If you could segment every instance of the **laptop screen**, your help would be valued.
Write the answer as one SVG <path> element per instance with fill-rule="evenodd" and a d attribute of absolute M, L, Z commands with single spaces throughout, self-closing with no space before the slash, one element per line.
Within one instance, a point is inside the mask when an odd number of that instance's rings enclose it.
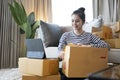
<path fill-rule="evenodd" d="M 38 58 L 42 59 L 46 58 L 46 56 L 44 48 L 43 43 L 41 39 L 26 39 L 27 55 L 25 55 L 29 58 Z"/>

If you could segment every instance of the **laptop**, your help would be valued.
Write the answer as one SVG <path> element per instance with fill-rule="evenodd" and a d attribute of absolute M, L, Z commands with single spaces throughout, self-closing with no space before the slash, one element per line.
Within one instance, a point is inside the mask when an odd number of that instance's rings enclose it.
<path fill-rule="evenodd" d="M 34 58 L 41 59 L 45 59 L 46 58 L 46 54 L 44 48 L 43 43 L 41 39 L 26 39 L 25 43 L 26 41 L 27 54 L 26 56 L 29 58 Z"/>

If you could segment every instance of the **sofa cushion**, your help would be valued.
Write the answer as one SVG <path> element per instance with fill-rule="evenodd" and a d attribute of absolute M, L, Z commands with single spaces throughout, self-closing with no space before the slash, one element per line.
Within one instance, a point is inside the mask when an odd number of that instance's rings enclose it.
<path fill-rule="evenodd" d="M 63 33 L 61 29 L 58 25 L 54 24 L 47 23 L 43 21 L 40 21 L 40 28 L 41 38 L 43 41 L 45 47 L 56 46 L 58 46 L 60 37 L 61 37 L 62 33 Z"/>
<path fill-rule="evenodd" d="M 88 23 L 85 23 L 83 26 L 83 30 L 87 32 L 90 32 L 91 34 L 92 30 L 92 26 L 93 27 L 98 29 L 101 28 L 102 24 L 103 24 L 103 20 L 101 15 L 99 16 L 97 17 L 99 18 L 94 19 Z"/>

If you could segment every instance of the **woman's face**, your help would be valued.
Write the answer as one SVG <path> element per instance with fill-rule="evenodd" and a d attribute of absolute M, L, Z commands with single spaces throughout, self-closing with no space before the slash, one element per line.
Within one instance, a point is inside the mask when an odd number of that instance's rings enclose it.
<path fill-rule="evenodd" d="M 72 20 L 72 26 L 74 30 L 82 30 L 83 21 L 82 20 L 78 15 L 74 14 L 71 16 Z"/>

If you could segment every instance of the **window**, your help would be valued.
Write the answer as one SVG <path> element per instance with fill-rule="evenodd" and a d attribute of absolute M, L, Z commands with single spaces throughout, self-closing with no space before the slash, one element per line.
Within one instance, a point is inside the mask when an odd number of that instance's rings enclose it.
<path fill-rule="evenodd" d="M 53 23 L 63 26 L 67 25 L 71 25 L 71 15 L 73 11 L 81 7 L 85 7 L 86 21 L 87 22 L 94 20 L 93 19 L 93 11 L 92 4 L 92 0 L 52 0 L 52 12 L 53 16 L 52 20 L 53 18 Z"/>

